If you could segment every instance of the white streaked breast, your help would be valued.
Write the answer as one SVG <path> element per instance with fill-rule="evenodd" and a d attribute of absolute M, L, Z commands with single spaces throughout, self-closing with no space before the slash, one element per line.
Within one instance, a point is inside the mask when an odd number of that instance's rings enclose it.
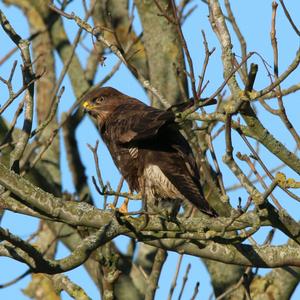
<path fill-rule="evenodd" d="M 149 165 L 144 169 L 145 185 L 146 190 L 149 189 L 152 191 L 154 197 L 158 196 L 162 198 L 169 198 L 178 199 L 182 198 L 182 196 L 177 189 L 164 174 L 161 170 L 157 165 Z"/>
<path fill-rule="evenodd" d="M 138 148 L 137 147 L 133 147 L 128 149 L 129 153 L 132 158 L 137 158 L 138 156 Z"/>

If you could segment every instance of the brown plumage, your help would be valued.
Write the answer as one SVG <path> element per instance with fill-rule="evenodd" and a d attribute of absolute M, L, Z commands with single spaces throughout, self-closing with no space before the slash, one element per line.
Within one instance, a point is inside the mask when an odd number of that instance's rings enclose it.
<path fill-rule="evenodd" d="M 210 207 L 204 197 L 199 180 L 199 174 L 191 148 L 179 130 L 174 120 L 174 112 L 153 108 L 110 87 L 96 89 L 86 95 L 83 100 L 83 107 L 96 119 L 101 136 L 108 148 L 117 167 L 127 182 L 131 191 L 141 192 L 148 205 L 153 210 L 172 215 L 176 215 L 182 202 L 189 202 L 202 211 L 210 215 L 216 215 Z"/>

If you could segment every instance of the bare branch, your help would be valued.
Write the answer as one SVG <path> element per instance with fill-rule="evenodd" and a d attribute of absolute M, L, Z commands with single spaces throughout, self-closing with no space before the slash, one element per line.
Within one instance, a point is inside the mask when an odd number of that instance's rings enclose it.
<path fill-rule="evenodd" d="M 178 298 L 178 300 L 180 300 L 183 294 L 186 283 L 187 282 L 189 273 L 191 268 L 191 264 L 189 263 L 187 266 L 183 279 L 181 288 Z"/>
<path fill-rule="evenodd" d="M 17 172 L 19 172 L 19 161 L 22 156 L 26 146 L 29 140 L 32 125 L 33 113 L 33 102 L 34 88 L 32 84 L 28 85 L 35 77 L 33 72 L 30 54 L 29 47 L 29 43 L 27 40 L 23 40 L 14 30 L 6 18 L 2 11 L 0 11 L 0 19 L 1 25 L 4 30 L 11 39 L 17 46 L 20 50 L 23 62 L 22 72 L 23 74 L 23 83 L 28 86 L 25 98 L 25 116 L 23 126 L 22 133 L 11 155 L 10 160 L 10 164 L 11 168 Z M 12 71 L 10 78 L 11 79 L 13 75 Z"/>
<path fill-rule="evenodd" d="M 300 32 L 293 21 L 285 5 L 283 0 L 279 0 L 283 8 L 284 12 L 292 27 L 298 36 L 300 36 Z"/>
<path fill-rule="evenodd" d="M 176 268 L 174 275 L 174 277 L 172 281 L 168 297 L 168 300 L 171 300 L 172 298 L 172 296 L 176 287 L 177 283 L 178 276 L 180 269 L 182 261 L 183 255 L 179 255 L 177 263 Z"/>
<path fill-rule="evenodd" d="M 167 253 L 165 250 L 159 249 L 158 249 L 157 253 L 156 253 L 152 268 L 150 275 L 148 279 L 148 286 L 145 293 L 145 300 L 150 300 L 154 299 L 156 290 L 157 290 L 158 285 L 158 281 L 160 277 L 162 268 L 167 257 Z"/>
<path fill-rule="evenodd" d="M 166 107 L 168 107 L 168 103 L 166 99 L 162 96 L 156 88 L 152 86 L 150 82 L 143 77 L 134 66 L 129 63 L 125 58 L 122 53 L 117 47 L 116 45 L 112 44 L 107 40 L 105 39 L 103 34 L 101 31 L 99 32 L 84 21 L 74 14 L 68 14 L 62 11 L 53 5 L 49 3 L 49 8 L 55 11 L 68 19 L 75 20 L 78 26 L 79 26 L 96 37 L 97 40 L 105 44 L 105 46 L 109 48 L 131 71 L 139 80 L 146 89 L 150 91 L 153 95 L 157 97 L 162 104 Z"/>

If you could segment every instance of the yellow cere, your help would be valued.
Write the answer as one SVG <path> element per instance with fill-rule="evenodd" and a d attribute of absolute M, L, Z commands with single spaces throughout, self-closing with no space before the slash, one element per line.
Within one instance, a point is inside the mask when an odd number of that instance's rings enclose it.
<path fill-rule="evenodd" d="M 93 107 L 87 102 L 89 101 L 85 101 L 83 104 L 83 107 L 87 109 L 91 109 Z"/>

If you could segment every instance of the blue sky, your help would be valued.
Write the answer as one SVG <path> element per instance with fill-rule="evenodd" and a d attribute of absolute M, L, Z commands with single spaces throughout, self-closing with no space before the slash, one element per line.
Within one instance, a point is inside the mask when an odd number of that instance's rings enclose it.
<path fill-rule="evenodd" d="M 201 30 L 205 31 L 210 48 L 217 48 L 209 64 L 206 77 L 210 82 L 205 92 L 206 97 L 212 94 L 223 81 L 219 44 L 209 25 L 207 7 L 200 1 L 193 1 L 198 7 L 184 25 L 183 29 L 193 60 L 196 74 L 200 73 L 204 57 Z M 270 38 L 271 8 L 272 1 L 266 1 L 257 0 L 247 1 L 233 0 L 232 9 L 242 32 L 246 38 L 248 45 L 248 51 L 257 51 L 271 66 L 273 62 Z M 279 48 L 279 73 L 283 72 L 291 62 L 299 46 L 299 39 L 291 28 L 279 6 L 277 24 L 277 37 Z M 184 256 L 178 282 L 179 288 L 187 265 L 190 261 L 192 265 L 183 300 L 191 297 L 196 282 L 200 280 L 200 291 L 201 299 L 207 299 L 212 291 L 206 269 L 198 258 Z M 99 136 L 89 119 L 85 118 L 77 132 L 80 142 L 79 146 L 86 169 L 86 174 L 90 177 L 95 174 L 95 170 L 92 155 L 87 148 L 86 143 L 94 145 Z M 149 103 L 147 97 L 142 88 L 123 65 L 117 74 L 109 81 L 108 85 L 115 87 L 125 93 Z M 25 239 L 37 228 L 37 220 L 24 216 L 6 213 L 1 225 L 16 234 Z M 263 123 L 272 133 L 290 149 L 294 149 L 294 144 L 288 132 L 274 117 L 257 106 Z M 157 295 L 157 299 L 165 299 L 174 273 L 178 257 L 176 253 L 170 253 L 164 268 Z M 109 180 L 114 188 L 118 184 L 119 174 L 113 164 L 109 154 L 102 142 L 99 146 L 100 163 L 105 181 Z M 1 2 L 0 7 L 19 34 L 25 38 L 29 36 L 29 30 L 25 18 L 19 10 L 13 7 L 7 7 Z M 16 277 L 26 270 L 26 266 L 5 258 L 0 258 L 0 285 Z M 81 285 L 92 299 L 98 299 L 97 290 L 82 268 L 66 273 L 73 281 Z M 236 182 L 235 178 L 221 160 L 224 150 L 224 135 L 220 136 L 214 143 L 226 186 L 230 186 Z M 19 289 L 25 288 L 31 277 L 27 277 L 12 287 L 0 290 L 0 298 L 27 299 Z M 287 114 L 300 132 L 299 112 L 296 108 L 297 94 L 293 94 L 285 99 Z M 276 195 L 286 210 L 299 220 L 299 205 L 284 195 L 281 191 L 277 191 Z M 260 64 L 255 89 L 261 89 L 270 83 L 259 57 L 255 54 L 249 61 Z M 72 105 L 74 98 L 68 78 L 64 82 L 66 90 L 61 100 L 59 110 L 60 114 Z M 97 81 L 104 77 L 118 60 L 112 55 L 108 55 L 104 67 L 100 67 L 97 76 Z M 0 59 L 14 46 L 0 29 L 0 38 L 1 42 Z M 275 167 L 280 162 L 262 147 L 261 156 L 269 168 Z M 0 67 L 0 75 L 6 78 L 14 60 L 18 59 L 18 66 L 21 62 L 18 53 Z M 286 4 L 297 25 L 297 19 L 300 8 L 300 2 L 287 0 Z M 249 151 L 236 135 L 233 135 L 235 150 L 249 154 Z M 64 190 L 74 192 L 69 172 L 64 172 L 63 183 Z M 77 26 L 72 21 L 64 20 L 72 42 L 77 30 Z M 283 89 L 293 83 L 299 82 L 300 74 L 297 69 L 283 85 Z M 229 193 L 231 202 L 234 206 L 238 197 L 247 198 L 247 194 L 241 190 Z M 68 12 L 73 11 L 82 17 L 81 2 L 77 0 L 69 7 Z M 282 234 L 276 233 L 274 241 L 277 245 L 287 240 Z M 121 249 L 126 249 L 127 238 L 121 237 L 116 240 Z M 6 112 L 5 117 L 11 121 L 17 103 Z M 240 49 L 236 38 L 232 34 L 235 54 L 240 55 Z M 86 55 L 85 51 L 79 48 L 78 53 L 83 65 L 85 65 Z M 1 96 L 0 103 L 4 102 L 7 94 L 5 86 L 1 85 Z M 268 230 L 264 229 L 256 238 L 258 242 L 263 241 Z M 60 245 L 58 255 L 62 257 L 68 254 L 64 246 Z M 67 169 L 65 154 L 62 153 L 61 161 L 63 170 Z M 289 169 L 283 169 L 286 174 L 297 179 L 297 175 Z M 21 78 L 19 68 L 14 82 L 16 91 L 18 86 L 17 80 Z M 102 199 L 93 191 L 97 203 L 101 205 Z M 299 299 L 300 293 L 299 288 L 291 299 Z M 57 63 L 57 69 L 58 75 L 62 67 L 58 58 Z M 140 28 L 137 17 L 134 24 L 136 28 Z M 85 43 L 91 47 L 91 38 Z M 177 288 L 174 295 L 176 299 L 179 292 Z M 69 299 L 68 295 L 64 294 L 64 299 Z M 262 275 L 268 270 L 261 270 Z"/>

